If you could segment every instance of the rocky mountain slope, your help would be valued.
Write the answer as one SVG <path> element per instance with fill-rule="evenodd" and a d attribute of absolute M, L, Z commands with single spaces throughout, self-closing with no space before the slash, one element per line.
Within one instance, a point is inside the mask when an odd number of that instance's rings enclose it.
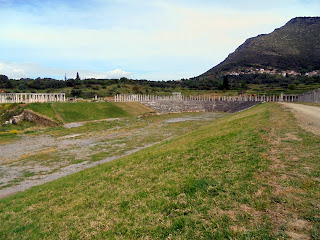
<path fill-rule="evenodd" d="M 220 75 L 224 73 L 252 67 L 260 68 L 286 70 L 303 71 L 308 72 L 320 69 L 320 17 L 298 17 L 291 20 L 284 26 L 269 34 L 260 35 L 256 37 L 248 39 L 221 63 L 200 76 L 206 76 L 219 74 Z"/>

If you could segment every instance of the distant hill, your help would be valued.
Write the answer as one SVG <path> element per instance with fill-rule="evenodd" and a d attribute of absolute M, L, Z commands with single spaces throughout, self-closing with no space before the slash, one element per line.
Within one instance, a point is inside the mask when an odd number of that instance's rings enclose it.
<path fill-rule="evenodd" d="M 200 76 L 221 75 L 227 72 L 233 71 L 237 71 L 252 67 L 257 68 L 284 70 L 293 70 L 299 72 L 309 72 L 320 69 L 320 17 L 298 17 L 291 20 L 284 26 L 269 34 L 263 35 L 248 39 L 221 63 Z"/>

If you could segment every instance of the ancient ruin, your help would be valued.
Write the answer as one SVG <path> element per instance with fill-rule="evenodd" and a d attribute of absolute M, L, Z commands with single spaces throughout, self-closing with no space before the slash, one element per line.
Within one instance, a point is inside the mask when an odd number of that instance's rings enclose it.
<path fill-rule="evenodd" d="M 171 96 L 163 96 L 151 95 L 129 94 L 120 94 L 115 96 L 115 102 L 144 102 L 167 101 L 209 101 L 213 102 L 217 101 L 232 102 L 287 102 L 296 102 L 299 95 L 287 95 L 281 94 L 280 96 L 250 95 L 226 96 L 213 96 L 209 95 L 209 96 L 204 95 L 192 96 L 184 96 L 179 93 L 175 93 Z"/>
<path fill-rule="evenodd" d="M 320 89 L 316 89 L 318 90 L 313 90 L 303 94 L 299 95 L 297 99 L 297 102 L 307 102 L 320 103 Z"/>
<path fill-rule="evenodd" d="M 247 95 L 229 96 L 216 96 L 212 95 L 184 96 L 179 93 L 173 93 L 172 96 L 141 95 L 134 94 L 132 95 L 126 95 L 124 94 L 116 95 L 114 101 L 117 102 L 139 102 L 153 109 L 159 113 L 163 113 L 194 112 L 238 112 L 251 107 L 258 104 L 262 102 L 294 102 L 298 99 L 298 95 L 292 95 L 268 96 Z"/>
<path fill-rule="evenodd" d="M 36 103 L 55 102 L 66 102 L 65 93 L 1 93 L 0 96 L 0 104 L 3 103 Z"/>

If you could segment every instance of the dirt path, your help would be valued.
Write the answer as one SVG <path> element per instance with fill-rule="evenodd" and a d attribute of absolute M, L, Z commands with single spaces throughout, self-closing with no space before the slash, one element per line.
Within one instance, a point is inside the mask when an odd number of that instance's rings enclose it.
<path fill-rule="evenodd" d="M 282 103 L 280 104 L 291 110 L 296 116 L 301 127 L 308 131 L 309 131 L 317 135 L 320 135 L 320 107 L 315 106 L 311 106 L 299 104 L 287 103 Z"/>

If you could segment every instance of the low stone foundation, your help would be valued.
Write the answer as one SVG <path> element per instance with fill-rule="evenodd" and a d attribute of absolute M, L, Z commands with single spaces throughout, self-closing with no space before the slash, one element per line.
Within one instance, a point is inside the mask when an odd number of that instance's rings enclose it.
<path fill-rule="evenodd" d="M 247 102 L 236 102 L 218 101 L 212 102 L 214 101 L 168 101 L 162 100 L 164 101 L 142 102 L 141 103 L 148 107 L 153 109 L 161 114 L 171 113 L 188 112 L 228 112 L 232 113 L 241 111 L 256 105 L 261 102 L 253 102 L 255 101 Z"/>

